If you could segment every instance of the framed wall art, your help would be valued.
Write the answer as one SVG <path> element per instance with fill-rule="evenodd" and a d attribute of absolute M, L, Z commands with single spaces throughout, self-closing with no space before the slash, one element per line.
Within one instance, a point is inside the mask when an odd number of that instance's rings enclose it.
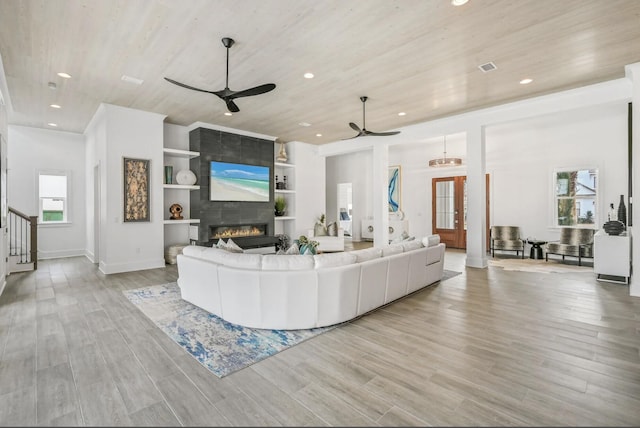
<path fill-rule="evenodd" d="M 388 196 L 389 212 L 397 212 L 401 210 L 401 169 L 400 165 L 389 166 L 388 183 Z"/>
<path fill-rule="evenodd" d="M 124 222 L 150 222 L 150 217 L 149 213 L 150 207 L 149 199 L 150 191 L 149 187 L 150 167 L 150 160 L 126 158 L 123 158 L 124 202 Z"/>

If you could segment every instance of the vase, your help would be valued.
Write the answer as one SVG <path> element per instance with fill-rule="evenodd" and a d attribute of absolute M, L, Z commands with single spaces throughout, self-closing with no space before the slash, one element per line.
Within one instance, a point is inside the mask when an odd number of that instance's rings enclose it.
<path fill-rule="evenodd" d="M 624 227 L 625 226 L 627 225 L 627 221 L 626 208 L 624 201 L 624 195 L 620 195 L 620 202 L 618 207 L 617 220 L 623 223 Z"/>
<path fill-rule="evenodd" d="M 173 166 L 172 166 L 169 165 L 164 167 L 165 171 L 165 184 L 173 184 L 172 177 L 173 179 Z"/>
<path fill-rule="evenodd" d="M 625 230 L 625 226 L 621 221 L 613 220 L 605 223 L 604 223 L 603 227 L 605 231 L 608 235 L 611 235 L 615 236 L 619 235 Z"/>

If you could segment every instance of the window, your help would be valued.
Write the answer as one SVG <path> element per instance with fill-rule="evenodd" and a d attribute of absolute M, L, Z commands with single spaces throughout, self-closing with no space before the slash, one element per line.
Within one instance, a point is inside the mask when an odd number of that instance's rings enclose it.
<path fill-rule="evenodd" d="M 39 206 L 39 222 L 43 224 L 62 223 L 68 221 L 68 174 L 64 172 L 38 172 Z"/>
<path fill-rule="evenodd" d="M 559 170 L 554 173 L 555 201 L 555 225 L 560 227 L 564 226 L 577 227 L 593 227 L 597 222 L 597 169 L 583 169 L 581 170 Z"/>

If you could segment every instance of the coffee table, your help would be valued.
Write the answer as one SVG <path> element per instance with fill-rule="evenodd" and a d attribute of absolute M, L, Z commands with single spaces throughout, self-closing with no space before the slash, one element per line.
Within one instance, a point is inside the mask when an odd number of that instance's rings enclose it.
<path fill-rule="evenodd" d="M 543 257 L 543 252 L 542 245 L 547 244 L 548 241 L 546 241 L 538 240 L 533 238 L 531 239 L 527 239 L 527 243 L 531 245 L 532 245 L 530 252 L 530 258 L 533 259 L 542 259 Z"/>

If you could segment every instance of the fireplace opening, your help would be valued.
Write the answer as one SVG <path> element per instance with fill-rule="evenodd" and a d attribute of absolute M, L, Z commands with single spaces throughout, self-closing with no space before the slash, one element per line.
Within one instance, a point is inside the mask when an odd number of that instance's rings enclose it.
<path fill-rule="evenodd" d="M 210 226 L 211 235 L 211 239 L 223 239 L 243 237 L 247 237 L 266 236 L 267 224 L 249 224 L 247 225 L 238 225 Z"/>

